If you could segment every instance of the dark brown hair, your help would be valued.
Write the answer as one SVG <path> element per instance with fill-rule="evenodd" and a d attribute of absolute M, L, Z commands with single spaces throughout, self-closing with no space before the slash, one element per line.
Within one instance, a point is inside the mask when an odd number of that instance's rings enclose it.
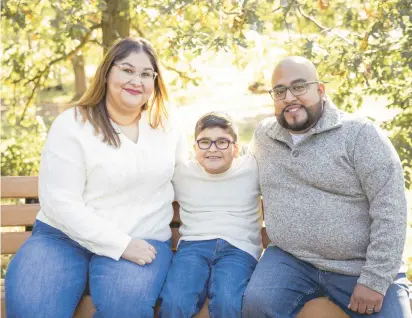
<path fill-rule="evenodd" d="M 211 112 L 202 116 L 197 122 L 195 128 L 195 139 L 197 139 L 197 136 L 204 130 L 208 128 L 213 128 L 217 127 L 221 128 L 225 130 L 233 137 L 233 141 L 237 143 L 238 135 L 238 130 L 236 126 L 233 122 L 231 118 L 228 114 L 221 112 Z"/>
<path fill-rule="evenodd" d="M 138 53 L 143 52 L 147 54 L 154 69 L 158 74 L 155 80 L 154 93 L 147 103 L 142 106 L 142 111 L 149 110 L 149 123 L 152 128 L 164 127 L 164 120 L 168 118 L 167 108 L 165 104 L 168 98 L 167 92 L 159 65 L 158 57 L 152 45 L 146 40 L 142 38 L 133 38 L 127 37 L 114 44 L 105 55 L 101 63 L 98 68 L 90 86 L 78 102 L 71 105 L 77 108 L 82 116 L 83 122 L 89 121 L 93 126 L 97 135 L 100 131 L 103 135 L 103 141 L 114 147 L 120 147 L 120 138 L 111 124 L 108 112 L 106 106 L 106 79 L 114 63 L 127 57 L 132 53 Z"/>

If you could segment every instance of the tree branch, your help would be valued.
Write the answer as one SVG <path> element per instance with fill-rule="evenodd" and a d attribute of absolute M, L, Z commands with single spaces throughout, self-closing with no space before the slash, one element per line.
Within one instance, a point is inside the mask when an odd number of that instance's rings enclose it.
<path fill-rule="evenodd" d="M 101 26 L 101 24 L 96 24 L 91 27 L 88 32 L 81 41 L 72 51 L 53 60 L 41 71 L 35 76 L 24 83 L 24 87 L 30 83 L 34 83 L 34 87 L 20 117 L 20 121 L 23 120 L 27 110 L 31 103 L 35 95 L 36 90 L 39 88 L 42 78 L 47 75 L 50 70 L 51 66 L 61 61 L 69 59 L 80 51 L 81 49 L 89 40 L 93 31 Z M 12 83 L 16 84 L 20 82 L 19 80 Z"/>
<path fill-rule="evenodd" d="M 221 11 L 227 15 L 238 15 L 242 14 L 243 9 L 244 11 L 246 1 L 243 2 L 242 7 L 240 7 L 233 11 L 227 11 L 222 9 Z M 216 6 L 216 8 L 219 8 L 223 1 L 219 1 L 219 2 Z M 233 6 L 231 10 L 235 9 L 234 8 L 234 6 Z"/>
<path fill-rule="evenodd" d="M 327 31 L 326 32 L 331 30 L 331 28 L 327 28 L 322 25 L 312 17 L 308 15 L 301 10 L 301 5 L 298 5 L 297 8 L 300 14 L 305 18 L 309 20 L 313 23 L 319 28 L 323 31 Z"/>
<path fill-rule="evenodd" d="M 35 93 L 40 84 L 40 83 L 42 76 L 39 76 L 36 81 L 35 83 L 35 87 L 32 89 L 31 93 L 27 102 L 19 119 L 17 124 L 18 124 L 23 120 L 27 110 L 31 103 L 35 95 Z"/>
<path fill-rule="evenodd" d="M 290 3 L 289 4 L 287 8 L 284 13 L 283 18 L 283 20 L 285 24 L 286 28 L 288 32 L 289 42 L 292 42 L 290 31 L 290 29 L 286 19 L 292 7 L 293 3 L 294 2 Z"/>
<path fill-rule="evenodd" d="M 241 11 L 228 12 L 224 10 L 222 10 L 223 13 L 229 16 L 230 15 L 237 15 L 241 14 Z"/>
<path fill-rule="evenodd" d="M 49 62 L 47 66 L 38 74 L 32 78 L 23 83 L 26 85 L 32 82 L 36 81 L 39 76 L 43 76 L 46 71 L 50 69 L 51 66 L 59 62 L 69 59 L 74 55 L 78 53 L 89 40 L 93 31 L 96 29 L 101 27 L 101 24 L 96 24 L 91 27 L 88 32 L 77 46 L 71 51 Z M 13 83 L 18 83 L 23 80 L 18 80 Z"/>
<path fill-rule="evenodd" d="M 283 19 L 287 30 L 288 32 L 289 42 L 292 42 L 291 34 L 290 33 L 290 29 L 288 23 L 286 19 L 286 15 L 284 15 Z"/>
<path fill-rule="evenodd" d="M 280 4 L 277 8 L 272 11 L 272 13 L 276 12 L 282 8 L 282 7 Z"/>
<path fill-rule="evenodd" d="M 77 46 L 71 51 L 67 54 L 60 57 L 56 59 L 51 61 L 50 65 L 52 65 L 64 60 L 70 59 L 72 56 L 77 54 L 89 40 L 94 30 L 99 28 L 103 25 L 101 24 L 96 24 L 91 27 L 88 32 Z"/>
<path fill-rule="evenodd" d="M 168 70 L 172 71 L 176 73 L 182 78 L 187 79 L 185 80 L 195 81 L 198 79 L 191 77 L 187 74 L 187 72 L 182 71 L 175 68 L 171 66 L 164 63 L 162 63 L 164 67 Z"/>
<path fill-rule="evenodd" d="M 99 46 L 103 46 L 103 43 L 98 41 L 97 39 L 93 39 L 89 40 L 89 43 L 93 43 L 98 45 Z"/>
<path fill-rule="evenodd" d="M 324 26 L 312 17 L 307 14 L 301 9 L 301 5 L 298 4 L 297 7 L 298 10 L 301 15 L 306 19 L 310 21 L 318 27 L 321 31 L 321 33 L 327 33 L 333 30 L 333 28 L 328 28 Z M 342 35 L 335 33 L 337 36 L 349 44 L 353 45 L 353 43 L 345 37 Z"/>

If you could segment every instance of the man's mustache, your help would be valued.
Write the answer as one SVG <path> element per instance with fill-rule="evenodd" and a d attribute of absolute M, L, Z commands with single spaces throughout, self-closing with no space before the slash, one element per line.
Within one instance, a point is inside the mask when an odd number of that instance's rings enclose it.
<path fill-rule="evenodd" d="M 300 104 L 291 104 L 287 105 L 280 113 L 276 113 L 275 111 L 275 116 L 280 116 L 284 115 L 284 114 L 287 110 L 289 107 L 293 106 L 297 106 L 301 107 L 305 109 L 305 111 L 307 111 L 306 107 L 304 105 Z"/>

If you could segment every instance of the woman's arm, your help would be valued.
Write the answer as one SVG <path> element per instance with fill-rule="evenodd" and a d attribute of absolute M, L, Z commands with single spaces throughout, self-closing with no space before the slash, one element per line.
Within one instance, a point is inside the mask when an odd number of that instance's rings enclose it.
<path fill-rule="evenodd" d="M 96 215 L 91 207 L 87 207 L 83 199 L 83 194 L 86 182 L 86 169 L 84 157 L 84 152 L 80 143 L 82 130 L 80 124 L 73 118 L 73 113 L 69 111 L 62 114 L 56 119 L 51 128 L 42 154 L 39 178 L 39 198 L 42 211 L 58 228 L 75 241 L 92 252 L 118 260 L 124 252 L 130 241 L 131 237 L 106 220 Z"/>

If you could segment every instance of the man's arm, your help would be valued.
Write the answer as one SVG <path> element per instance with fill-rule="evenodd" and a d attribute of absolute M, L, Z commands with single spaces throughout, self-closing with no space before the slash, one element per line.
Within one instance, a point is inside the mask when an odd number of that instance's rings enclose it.
<path fill-rule="evenodd" d="M 393 146 L 383 132 L 368 122 L 362 129 L 357 137 L 354 152 L 354 167 L 369 202 L 369 214 L 371 223 L 370 232 L 370 242 L 367 249 L 366 262 L 362 269 L 358 284 L 353 293 L 350 306 L 352 310 L 359 304 L 359 308 L 374 307 L 376 312 L 380 309 L 381 303 L 377 298 L 381 298 L 377 293 L 384 295 L 400 268 L 402 253 L 404 247 L 407 222 L 407 207 L 404 186 L 403 172 L 400 160 Z"/>

